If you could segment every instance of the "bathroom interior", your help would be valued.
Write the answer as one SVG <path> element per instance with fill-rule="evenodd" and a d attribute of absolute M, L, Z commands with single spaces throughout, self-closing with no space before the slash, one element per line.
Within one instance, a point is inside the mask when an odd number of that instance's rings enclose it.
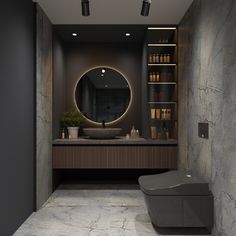
<path fill-rule="evenodd" d="M 1 159 L 0 184 L 1 188 L 0 235 L 29 236 L 75 236 L 109 235 L 116 236 L 195 235 L 236 236 L 236 149 L 235 145 L 236 121 L 236 95 L 235 91 L 236 57 L 236 0 L 230 0 L 128 0 L 59 0 L 9 0 L 4 2 L 0 8 L 2 34 L 0 65 L 2 77 L 0 82 L 1 106 Z"/>

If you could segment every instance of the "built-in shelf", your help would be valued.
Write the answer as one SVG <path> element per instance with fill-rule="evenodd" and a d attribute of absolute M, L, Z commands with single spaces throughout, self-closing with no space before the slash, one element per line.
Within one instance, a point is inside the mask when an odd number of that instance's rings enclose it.
<path fill-rule="evenodd" d="M 178 28 L 174 27 L 148 27 L 148 30 L 175 30 Z"/>
<path fill-rule="evenodd" d="M 149 85 L 175 85 L 178 83 L 174 82 L 148 82 Z"/>
<path fill-rule="evenodd" d="M 165 137 L 169 137 L 177 139 L 178 135 L 178 89 L 177 85 L 178 81 L 178 41 L 177 28 L 174 26 L 157 27 L 149 26 L 147 33 L 147 42 L 146 46 L 147 52 L 147 88 L 148 98 L 147 102 L 148 108 L 149 136 L 155 140 Z"/>
<path fill-rule="evenodd" d="M 156 64 L 151 63 L 153 64 L 148 64 L 148 66 L 175 66 L 178 64 L 174 63 L 164 63 L 158 64 L 154 63 Z"/>
<path fill-rule="evenodd" d="M 176 44 L 164 43 L 156 43 L 154 44 L 148 44 L 148 47 L 176 47 L 177 45 Z"/>
<path fill-rule="evenodd" d="M 170 102 L 171 101 L 165 102 L 150 102 L 149 100 L 148 104 L 176 104 L 178 103 L 174 101 Z"/>

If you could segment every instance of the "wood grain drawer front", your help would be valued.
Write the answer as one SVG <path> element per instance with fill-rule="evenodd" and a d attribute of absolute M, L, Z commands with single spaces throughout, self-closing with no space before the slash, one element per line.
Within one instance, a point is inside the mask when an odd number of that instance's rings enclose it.
<path fill-rule="evenodd" d="M 57 169 L 70 168 L 120 168 L 124 169 L 125 168 L 129 169 L 136 168 L 151 169 L 149 168 L 170 169 L 177 169 L 177 146 L 53 146 L 53 168 Z"/>
<path fill-rule="evenodd" d="M 87 146 L 56 146 L 58 147 L 53 147 L 53 168 L 107 168 L 107 162 L 106 147 L 99 147 L 93 146 L 95 147 Z"/>
<path fill-rule="evenodd" d="M 108 160 L 108 164 L 109 168 L 145 168 L 150 169 L 148 168 L 171 169 L 177 169 L 177 147 L 171 147 L 139 146 L 128 146 L 126 147 L 107 147 Z"/>

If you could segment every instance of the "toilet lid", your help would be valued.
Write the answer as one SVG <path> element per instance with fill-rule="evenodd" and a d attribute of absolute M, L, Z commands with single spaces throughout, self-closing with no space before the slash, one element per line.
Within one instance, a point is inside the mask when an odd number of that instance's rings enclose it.
<path fill-rule="evenodd" d="M 192 196 L 201 195 L 211 195 L 208 183 L 198 176 L 185 171 L 170 171 L 162 174 L 160 174 L 143 176 L 139 177 L 139 183 L 141 190 L 145 193 L 149 195 L 182 195 L 186 196 L 187 195 Z"/>

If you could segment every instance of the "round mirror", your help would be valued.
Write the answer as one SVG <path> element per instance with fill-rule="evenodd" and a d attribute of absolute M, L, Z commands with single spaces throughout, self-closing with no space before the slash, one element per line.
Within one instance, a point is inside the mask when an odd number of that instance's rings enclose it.
<path fill-rule="evenodd" d="M 97 123 L 101 123 L 105 120 L 105 123 L 111 123 L 116 121 L 122 118 L 128 110 L 130 106 L 132 96 L 130 86 L 127 80 L 121 73 L 114 69 L 105 67 L 101 67 L 92 69 L 84 74 L 79 80 L 76 86 L 75 95 L 75 100 L 78 110 L 84 115 L 87 120 Z"/>

